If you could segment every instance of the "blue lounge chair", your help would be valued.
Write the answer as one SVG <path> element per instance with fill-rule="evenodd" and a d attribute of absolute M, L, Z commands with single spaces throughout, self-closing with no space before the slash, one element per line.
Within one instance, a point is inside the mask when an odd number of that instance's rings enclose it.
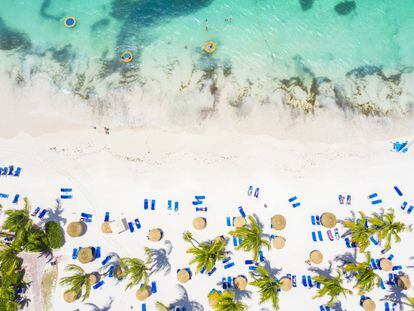
<path fill-rule="evenodd" d="M 108 255 L 110 256 L 108 256 L 103 260 L 101 264 L 104 265 L 106 265 L 112 257 L 113 256 Z"/>
<path fill-rule="evenodd" d="M 309 275 L 307 277 L 307 282 L 309 287 L 313 287 L 312 277 Z"/>
<path fill-rule="evenodd" d="M 399 196 L 403 196 L 403 194 L 400 189 L 396 186 L 394 186 L 395 191 L 396 191 Z"/>
<path fill-rule="evenodd" d="M 386 289 L 385 285 L 382 279 L 381 279 L 379 284 L 381 289 Z"/>
<path fill-rule="evenodd" d="M 256 188 L 255 192 L 254 193 L 254 197 L 258 198 L 259 196 L 259 192 L 260 188 Z"/>
<path fill-rule="evenodd" d="M 112 264 L 109 269 L 108 277 L 112 278 L 114 273 L 114 268 L 115 268 Z"/>
<path fill-rule="evenodd" d="M 344 199 L 345 199 L 343 195 L 338 195 L 338 199 L 340 204 L 344 204 Z"/>
<path fill-rule="evenodd" d="M 234 264 L 236 263 L 232 262 L 230 263 L 229 263 L 225 265 L 224 264 L 224 269 L 228 269 L 236 265 Z"/>
<path fill-rule="evenodd" d="M 412 205 L 408 208 L 407 213 L 410 214 L 411 214 L 412 210 L 413 212 L 414 206 Z"/>
<path fill-rule="evenodd" d="M 250 265 L 254 263 L 253 260 L 245 260 L 245 264 L 248 265 Z"/>
<path fill-rule="evenodd" d="M 206 198 L 205 195 L 196 195 L 195 198 L 196 200 L 201 201 L 199 200 L 204 200 Z"/>
<path fill-rule="evenodd" d="M 349 238 L 348 237 L 344 239 L 346 244 L 347 248 L 351 248 L 351 244 Z"/>
<path fill-rule="evenodd" d="M 138 229 L 142 228 L 141 227 L 141 226 L 140 222 L 138 218 L 137 217 L 134 221 L 137 228 Z"/>
<path fill-rule="evenodd" d="M 249 186 L 248 191 L 248 196 L 251 196 L 253 191 L 253 186 Z"/>
<path fill-rule="evenodd" d="M 43 209 L 41 213 L 39 214 L 38 218 L 41 219 L 46 215 L 47 211 L 46 209 Z"/>
<path fill-rule="evenodd" d="M 334 231 L 335 237 L 338 241 L 340 238 L 340 236 L 338 228 L 335 228 Z"/>
<path fill-rule="evenodd" d="M 372 236 L 370 236 L 370 238 L 371 242 L 375 245 L 378 245 L 380 243 Z"/>
<path fill-rule="evenodd" d="M 334 237 L 331 231 L 332 230 L 327 230 L 327 234 L 328 238 L 330 241 L 334 241 Z"/>
<path fill-rule="evenodd" d="M 90 214 L 82 212 L 81 215 L 81 217 L 88 219 L 91 219 L 92 218 L 92 214 Z"/>
<path fill-rule="evenodd" d="M 174 204 L 174 210 L 176 213 L 179 209 L 179 203 L 177 200 Z"/>
<path fill-rule="evenodd" d="M 371 265 L 374 270 L 377 270 L 378 268 L 377 264 L 376 263 L 375 259 L 372 258 L 371 261 Z"/>
<path fill-rule="evenodd" d="M 148 199 L 144 199 L 144 210 L 147 210 L 148 208 Z"/>
<path fill-rule="evenodd" d="M 19 199 L 19 196 L 21 195 L 17 194 L 16 194 L 12 202 L 12 204 L 17 204 Z"/>
<path fill-rule="evenodd" d="M 381 250 L 381 254 L 384 254 L 388 252 L 391 248 L 385 248 Z"/>
<path fill-rule="evenodd" d="M 226 217 L 226 225 L 230 227 L 231 225 L 231 221 L 230 217 Z"/>
<path fill-rule="evenodd" d="M 238 206 L 238 209 L 242 217 L 246 217 L 246 215 L 241 205 L 239 208 Z"/>
<path fill-rule="evenodd" d="M 242 242 L 242 238 L 239 237 L 238 239 L 238 243 L 240 246 Z"/>
<path fill-rule="evenodd" d="M 223 259 L 222 262 L 224 264 L 225 264 L 231 260 L 231 257 L 226 257 L 228 258 Z"/>
<path fill-rule="evenodd" d="M 387 259 L 391 261 L 394 257 L 394 255 L 392 254 L 390 254 Z"/>
<path fill-rule="evenodd" d="M 96 247 L 94 256 L 96 259 L 101 257 L 101 247 L 99 246 L 97 247 Z"/>
<path fill-rule="evenodd" d="M 315 216 L 311 216 L 311 221 L 312 225 L 316 225 L 316 223 Z"/>
<path fill-rule="evenodd" d="M 402 210 L 406 210 L 405 209 L 408 204 L 408 202 L 404 201 L 401 206 L 400 206 Z"/>
<path fill-rule="evenodd" d="M 8 198 L 9 196 L 9 194 L 0 193 L 0 198 Z"/>
<path fill-rule="evenodd" d="M 260 249 L 259 254 L 260 263 L 261 262 L 265 261 L 264 260 L 264 256 L 262 251 Z"/>
<path fill-rule="evenodd" d="M 146 305 L 144 302 L 141 307 L 141 311 L 147 311 Z"/>
<path fill-rule="evenodd" d="M 128 226 L 131 233 L 134 232 L 134 227 L 132 222 L 128 222 Z"/>
<path fill-rule="evenodd" d="M 295 196 L 288 199 L 289 202 L 293 202 L 293 201 L 297 200 L 297 197 Z"/>
<path fill-rule="evenodd" d="M 152 199 L 154 200 L 151 200 L 151 210 L 155 210 L 155 208 L 156 200 Z"/>
<path fill-rule="evenodd" d="M 317 214 L 315 218 L 316 218 L 316 223 L 317 225 L 321 225 L 320 218 L 319 214 L 318 216 Z"/>
<path fill-rule="evenodd" d="M 155 281 L 154 280 L 151 284 L 151 292 L 154 293 L 152 294 L 157 293 L 157 286 Z"/>
<path fill-rule="evenodd" d="M 376 193 L 374 193 L 367 196 L 369 197 L 367 198 L 372 199 L 378 196 L 378 194 Z"/>
<path fill-rule="evenodd" d="M 372 205 L 376 205 L 382 203 L 382 200 L 380 199 L 376 200 L 371 202 Z"/>
<path fill-rule="evenodd" d="M 73 251 L 72 255 L 72 259 L 75 259 L 73 260 L 77 259 L 78 253 L 80 249 L 76 248 L 74 248 Z"/>
<path fill-rule="evenodd" d="M 322 232 L 320 231 L 317 232 L 319 240 L 322 241 L 323 241 Z"/>
<path fill-rule="evenodd" d="M 305 275 L 302 275 L 302 285 L 305 287 L 309 286 L 307 284 L 307 280 Z"/>
<path fill-rule="evenodd" d="M 311 233 L 312 235 L 312 239 L 314 242 L 318 242 L 317 241 L 316 233 L 312 231 Z"/>
<path fill-rule="evenodd" d="M 30 215 L 33 216 L 33 217 L 37 215 L 40 210 L 40 207 L 36 207 L 35 211 Z"/>
<path fill-rule="evenodd" d="M 110 213 L 109 212 L 105 212 L 105 215 L 104 222 L 108 222 L 110 218 Z"/>
<path fill-rule="evenodd" d="M 14 171 L 14 167 L 15 166 L 11 165 L 10 164 L 9 169 L 8 175 L 11 176 L 12 176 Z"/>
<path fill-rule="evenodd" d="M 393 273 L 389 273 L 388 278 L 388 282 L 387 282 L 388 284 L 393 286 L 394 284 L 395 286 L 395 275 Z"/>
<path fill-rule="evenodd" d="M 60 191 L 65 193 L 70 192 L 72 192 L 72 188 L 61 188 Z"/>
<path fill-rule="evenodd" d="M 214 266 L 211 270 L 211 271 L 208 272 L 207 275 L 210 276 L 218 269 L 215 267 Z"/>
<path fill-rule="evenodd" d="M 257 266 L 253 265 L 254 266 L 249 266 L 249 270 L 252 271 L 257 270 Z"/>
<path fill-rule="evenodd" d="M 225 277 L 222 277 L 222 287 L 224 290 L 227 289 L 227 282 Z"/>
<path fill-rule="evenodd" d="M 72 195 L 61 195 L 60 198 L 63 199 L 72 199 Z"/>
<path fill-rule="evenodd" d="M 238 245 L 238 241 L 237 237 L 233 236 L 232 241 L 233 239 L 233 244 L 236 248 Z"/>
<path fill-rule="evenodd" d="M 298 207 L 302 204 L 300 202 L 296 203 L 295 203 L 292 205 L 293 207 L 294 208 Z"/>
<path fill-rule="evenodd" d="M 18 167 L 15 172 L 14 175 L 15 177 L 19 177 L 19 176 L 21 172 L 21 168 L 19 167 Z"/>
<path fill-rule="evenodd" d="M 197 207 L 196 210 L 198 212 L 207 212 L 208 208 L 206 207 L 201 208 Z"/>
<path fill-rule="evenodd" d="M 95 289 L 95 290 L 99 288 L 104 284 L 104 280 L 102 280 L 98 282 L 94 285 L 93 284 L 93 289 Z"/>
<path fill-rule="evenodd" d="M 297 287 L 297 279 L 296 275 L 293 275 L 291 279 L 292 283 L 293 288 L 294 287 Z"/>
<path fill-rule="evenodd" d="M 167 205 L 168 203 L 168 205 L 167 209 L 170 210 L 172 210 L 172 200 L 168 200 Z"/>
<path fill-rule="evenodd" d="M 396 265 L 398 266 L 394 266 L 392 269 L 392 271 L 398 271 L 402 270 L 402 266 L 400 265 Z"/>
<path fill-rule="evenodd" d="M 351 195 L 347 195 L 346 199 L 346 203 L 347 205 L 351 205 L 351 199 L 352 199 Z"/>

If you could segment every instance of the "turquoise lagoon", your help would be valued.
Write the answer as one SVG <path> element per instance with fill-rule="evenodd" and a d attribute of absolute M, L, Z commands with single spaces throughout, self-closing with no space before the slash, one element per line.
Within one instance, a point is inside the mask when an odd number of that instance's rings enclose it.
<path fill-rule="evenodd" d="M 106 91 L 140 88 L 158 98 L 160 92 L 172 101 L 185 92 L 202 91 L 206 85 L 216 90 L 231 89 L 226 98 L 236 106 L 247 97 L 257 97 L 257 102 L 263 102 L 278 88 L 293 95 L 289 97 L 291 106 L 305 108 L 316 104 L 310 93 L 324 93 L 322 84 L 329 83 L 327 94 L 343 94 L 349 106 L 364 112 L 410 112 L 414 101 L 409 89 L 413 86 L 411 68 L 414 64 L 414 6 L 412 0 L 361 0 L 351 1 L 329 0 L 108 0 L 95 1 L 75 0 L 1 0 L 0 5 L 0 67 L 2 72 L 9 72 L 19 81 L 29 82 L 37 78 L 48 79 L 56 87 L 75 92 L 87 99 L 90 95 L 103 96 Z M 218 49 L 213 55 L 203 54 L 202 47 L 207 40 L 217 41 Z M 123 50 L 133 50 L 135 58 L 131 64 L 123 64 L 118 57 Z M 66 16 L 76 16 L 77 24 L 73 29 L 64 28 L 63 21 Z M 335 7 L 342 4 L 346 12 L 338 12 Z"/>

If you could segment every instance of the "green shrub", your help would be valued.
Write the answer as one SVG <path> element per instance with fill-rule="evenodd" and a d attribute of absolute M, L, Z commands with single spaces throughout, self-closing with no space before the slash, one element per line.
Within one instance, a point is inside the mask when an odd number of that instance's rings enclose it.
<path fill-rule="evenodd" d="M 64 235 L 63 230 L 59 224 L 55 222 L 51 221 L 46 223 L 45 228 L 47 239 L 48 239 L 50 248 L 55 249 L 62 247 L 64 244 Z"/>

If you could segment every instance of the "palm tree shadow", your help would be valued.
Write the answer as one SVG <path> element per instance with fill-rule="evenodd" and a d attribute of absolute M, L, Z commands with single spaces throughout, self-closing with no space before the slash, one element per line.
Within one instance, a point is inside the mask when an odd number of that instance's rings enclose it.
<path fill-rule="evenodd" d="M 281 267 L 280 269 L 276 268 L 272 268 L 269 260 L 265 260 L 263 264 L 263 266 L 268 272 L 269 270 L 270 275 L 274 278 L 278 277 L 276 276 L 282 271 Z"/>
<path fill-rule="evenodd" d="M 171 306 L 176 306 L 189 311 L 193 310 L 194 311 L 203 311 L 204 309 L 203 305 L 197 302 L 198 301 L 190 300 L 190 299 L 186 290 L 183 285 L 177 285 L 178 288 L 180 293 L 180 298 L 176 300 L 171 303 Z"/>
<path fill-rule="evenodd" d="M 67 219 L 62 216 L 64 210 L 62 206 L 61 201 L 58 199 L 56 199 L 56 207 L 53 209 L 48 210 L 47 219 L 42 219 L 40 222 L 41 226 L 42 225 L 48 221 L 53 221 L 58 223 L 63 226 L 67 223 Z"/>
<path fill-rule="evenodd" d="M 407 296 L 400 287 L 396 286 L 392 286 L 389 290 L 389 294 L 385 295 L 383 299 L 380 300 L 384 301 L 388 301 L 386 300 L 399 304 L 400 306 L 400 310 L 402 310 L 402 306 L 404 305 L 403 299 L 407 299 Z"/>
<path fill-rule="evenodd" d="M 339 301 L 335 303 L 331 308 L 333 311 L 343 311 L 343 309 L 340 301 Z"/>
<path fill-rule="evenodd" d="M 19 302 L 20 308 L 23 309 L 26 307 L 28 307 L 31 301 L 31 299 L 27 297 L 22 298 Z"/>
<path fill-rule="evenodd" d="M 323 269 L 318 267 L 309 267 L 309 271 L 316 273 L 316 274 L 330 278 L 331 277 L 333 264 L 332 261 L 329 261 L 329 267 L 327 269 Z"/>
<path fill-rule="evenodd" d="M 93 311 L 107 311 L 111 310 L 111 307 L 114 300 L 113 297 L 109 297 L 110 300 L 101 308 L 99 308 L 96 304 L 90 303 L 86 303 L 83 305 L 91 306 L 93 309 Z"/>
<path fill-rule="evenodd" d="M 352 252 L 354 253 L 348 252 L 347 252 L 344 254 L 337 255 L 334 259 L 334 261 L 338 262 L 337 266 L 342 269 L 345 265 L 358 262 L 357 261 L 356 259 L 357 257 L 357 253 L 356 249 Z"/>
<path fill-rule="evenodd" d="M 164 271 L 164 275 L 170 274 L 171 270 L 171 265 L 169 261 L 168 255 L 168 251 L 165 249 L 151 249 L 151 254 L 152 252 L 154 262 L 152 271 L 151 271 L 150 275 L 157 273 L 161 271 Z"/>
<path fill-rule="evenodd" d="M 235 291 L 235 299 L 237 300 L 241 300 L 245 298 L 250 299 L 252 298 L 252 292 L 250 291 L 246 291 L 248 290 L 241 291 L 236 288 Z"/>

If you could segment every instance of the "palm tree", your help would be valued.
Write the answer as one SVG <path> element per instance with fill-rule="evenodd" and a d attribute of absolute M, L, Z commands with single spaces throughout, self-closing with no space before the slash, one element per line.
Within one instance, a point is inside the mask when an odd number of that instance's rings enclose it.
<path fill-rule="evenodd" d="M 191 233 L 187 231 L 183 235 L 183 240 L 187 242 L 191 243 L 192 247 L 190 247 L 186 252 L 193 255 L 192 261 L 191 259 L 190 264 L 197 263 L 196 274 L 202 270 L 209 272 L 215 265 L 217 261 L 222 260 L 226 257 L 226 241 L 223 239 L 218 239 L 201 242 L 201 243 L 194 239 Z"/>
<path fill-rule="evenodd" d="M 359 263 L 350 263 L 345 265 L 344 271 L 352 273 L 355 277 L 356 281 L 354 288 L 358 289 L 360 295 L 370 292 L 375 286 L 379 286 L 381 279 L 379 275 L 374 272 L 371 266 L 371 255 L 368 251 L 366 254 L 366 261 Z"/>
<path fill-rule="evenodd" d="M 13 273 L 20 267 L 21 263 L 21 258 L 17 257 L 18 251 L 15 247 L 6 245 L 7 244 L 0 243 L 0 248 L 2 248 L 0 251 L 0 269 L 3 276 L 4 278 L 4 274 L 9 275 Z"/>
<path fill-rule="evenodd" d="M 279 291 L 280 285 L 279 281 L 271 276 L 268 270 L 267 270 L 262 266 L 258 266 L 256 271 L 250 273 L 254 281 L 250 282 L 250 285 L 254 286 L 259 288 L 260 300 L 260 304 L 261 304 L 267 301 L 271 301 L 274 310 L 279 310 Z"/>
<path fill-rule="evenodd" d="M 16 296 L 16 291 L 15 287 L 10 285 L 6 286 L 2 285 L 0 288 L 0 298 L 2 311 L 4 307 L 6 311 L 18 310 L 19 304 L 15 301 L 17 297 Z"/>
<path fill-rule="evenodd" d="M 162 311 L 170 311 L 170 307 L 165 305 L 165 304 L 162 303 L 158 301 L 157 300 L 156 305 L 157 310 Z"/>
<path fill-rule="evenodd" d="M 373 227 L 367 227 L 367 216 L 362 212 L 358 212 L 360 215 L 360 219 L 351 220 L 347 220 L 343 222 L 343 226 L 348 229 L 346 233 L 342 236 L 350 236 L 351 243 L 356 243 L 358 247 L 361 252 L 365 252 L 366 248 L 370 245 L 370 238 L 374 231 Z"/>
<path fill-rule="evenodd" d="M 384 214 L 380 216 L 376 215 L 368 220 L 374 227 L 379 239 L 382 240 L 384 239 L 386 242 L 385 248 L 391 248 L 393 239 L 396 243 L 401 241 L 399 234 L 402 232 L 410 230 L 405 224 L 401 222 L 395 221 L 395 214 L 393 209 L 389 209 L 389 212 Z"/>
<path fill-rule="evenodd" d="M 82 301 L 85 301 L 89 297 L 91 289 L 92 284 L 90 280 L 91 273 L 86 273 L 81 267 L 71 264 L 66 267 L 66 271 L 73 272 L 73 275 L 61 278 L 60 285 L 70 286 L 69 290 L 74 292 L 76 295 L 76 297 L 81 296 L 84 288 L 85 288 L 85 292 L 84 292 Z"/>
<path fill-rule="evenodd" d="M 152 252 L 149 248 L 145 248 L 146 257 L 146 261 L 136 258 L 130 258 L 126 257 L 120 259 L 120 265 L 123 271 L 120 276 L 125 277 L 125 276 L 129 278 L 129 283 L 127 284 L 126 289 L 139 284 L 143 281 L 144 286 L 147 286 L 149 279 L 149 275 L 153 268 L 149 266 L 153 261 L 153 257 Z"/>
<path fill-rule="evenodd" d="M 253 260 L 258 262 L 259 256 L 259 251 L 264 247 L 270 250 L 270 242 L 262 237 L 263 232 L 259 225 L 254 217 L 249 215 L 248 217 L 249 223 L 247 226 L 241 227 L 229 232 L 230 235 L 243 239 L 241 243 L 236 249 L 237 250 L 242 249 L 246 252 L 253 252 Z"/>
<path fill-rule="evenodd" d="M 14 210 L 12 209 L 4 211 L 7 217 L 2 228 L 14 233 L 14 237 L 13 244 L 17 247 L 22 248 L 26 243 L 29 232 L 32 227 L 33 223 L 30 217 L 29 210 L 30 212 L 30 206 L 28 202 L 27 198 L 25 198 L 25 207 L 21 210 Z"/>
<path fill-rule="evenodd" d="M 317 295 L 312 298 L 314 299 L 321 297 L 328 296 L 331 298 L 328 302 L 328 306 L 332 307 L 338 300 L 339 295 L 345 296 L 348 294 L 352 294 L 352 291 L 343 287 L 342 286 L 342 273 L 338 269 L 336 277 L 328 277 L 320 275 L 313 277 L 314 281 L 319 283 L 323 286 L 317 290 Z"/>
<path fill-rule="evenodd" d="M 236 301 L 235 296 L 235 292 L 226 290 L 222 292 L 221 293 L 216 291 L 210 294 L 209 297 L 214 299 L 214 304 L 212 307 L 214 311 L 243 311 L 247 309 L 247 308 L 242 302 L 238 301 Z"/>

